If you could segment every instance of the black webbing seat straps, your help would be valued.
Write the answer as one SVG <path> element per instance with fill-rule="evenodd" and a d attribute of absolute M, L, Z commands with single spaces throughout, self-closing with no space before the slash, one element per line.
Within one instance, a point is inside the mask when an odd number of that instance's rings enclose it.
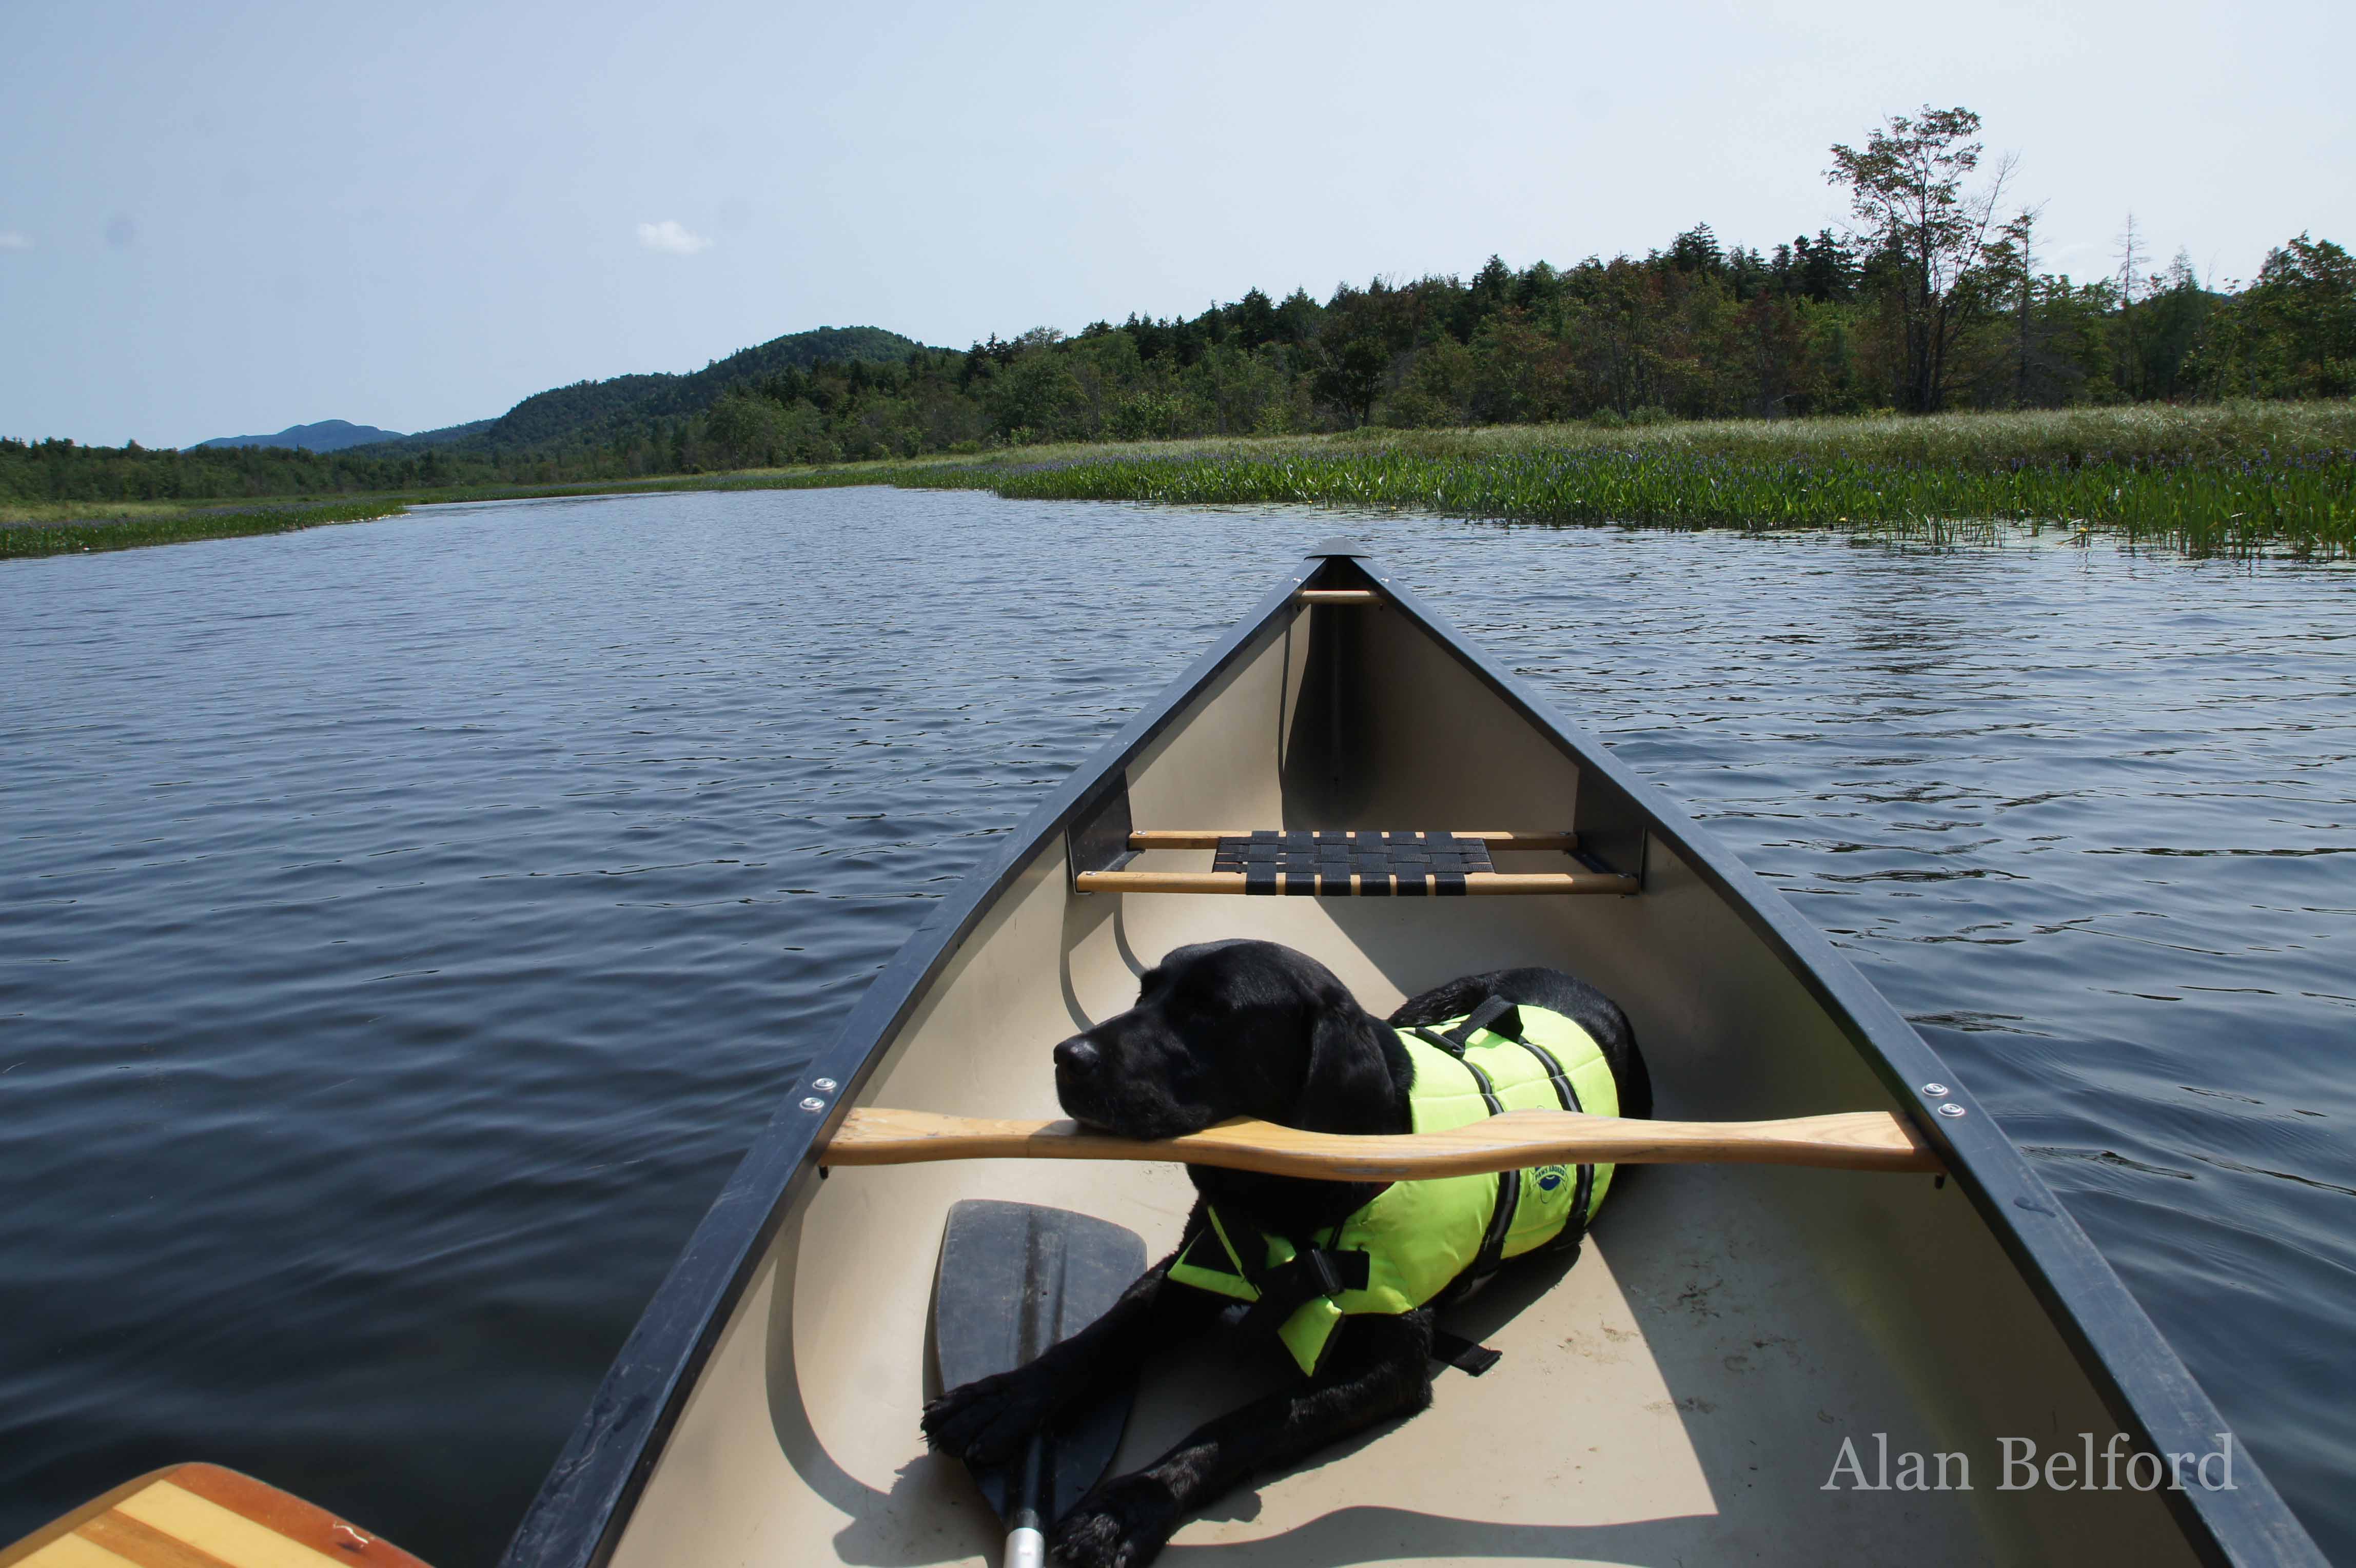
<path fill-rule="evenodd" d="M 1280 835 L 1270 830 L 1258 830 L 1251 833 L 1248 843 L 1242 847 L 1247 895 L 1273 896 L 1278 891 L 1276 876 L 1281 853 Z"/>
<path fill-rule="evenodd" d="M 1460 839 L 1446 832 L 1421 832 L 1370 830 L 1255 830 L 1248 835 L 1221 835 L 1213 849 L 1213 871 L 1242 874 L 1247 896 L 1400 897 L 1462 896 L 1469 891 L 1466 876 L 1495 871 L 1485 842 L 1478 838 Z"/>

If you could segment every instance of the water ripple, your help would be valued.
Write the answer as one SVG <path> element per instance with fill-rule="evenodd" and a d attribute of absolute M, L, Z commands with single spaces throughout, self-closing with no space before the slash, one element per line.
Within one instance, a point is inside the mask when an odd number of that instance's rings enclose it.
<path fill-rule="evenodd" d="M 774 1099 L 932 904 L 1062 776 L 1241 612 L 1330 514 L 1006 503 L 978 495 L 837 491 L 589 499 L 456 510 L 379 524 L 0 567 L 0 629 L 13 660 L 0 699 L 0 1540 L 142 1468 L 197 1455 L 254 1470 L 377 1524 L 444 1568 L 490 1563 L 641 1305 Z M 2356 1299 L 2356 1075 L 2348 1071 L 2356 911 L 2342 856 L 2356 848 L 2356 573 L 2323 564 L 2201 562 L 2017 542 L 1948 551 L 1806 538 L 1507 528 L 1389 515 L 1351 520 L 1403 574 L 1710 824 L 1855 959 L 2021 1141 L 2336 1555 L 2356 1560 L 2356 1418 L 2346 1331 Z"/>

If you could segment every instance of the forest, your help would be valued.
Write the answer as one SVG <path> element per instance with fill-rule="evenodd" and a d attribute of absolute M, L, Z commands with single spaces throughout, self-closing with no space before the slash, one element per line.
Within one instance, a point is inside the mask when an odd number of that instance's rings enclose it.
<path fill-rule="evenodd" d="M 1607 427 L 1689 420 L 2075 408 L 2129 403 L 2344 398 L 2356 392 L 2356 260 L 2338 243 L 2302 233 L 2273 248 L 2252 280 L 2202 279 L 2187 255 L 2153 266 L 2129 219 L 2112 274 L 2083 279 L 2039 268 L 2039 210 L 2006 204 L 2009 165 L 1984 159 L 1971 111 L 1928 109 L 1886 119 L 1860 147 L 1834 146 L 1829 177 L 1848 195 L 1855 222 L 1764 246 L 1727 243 L 1701 222 L 1644 254 L 1514 267 L 1494 255 L 1472 274 L 1341 284 L 1326 298 L 1253 290 L 1192 317 L 1099 320 L 1070 335 L 1044 327 L 957 350 L 926 348 L 877 328 L 825 329 L 776 340 L 687 376 L 631 376 L 541 393 L 490 425 L 323 455 L 252 448 L 177 453 L 0 441 L 0 499 L 186 499 L 552 483 L 1000 450 L 1043 443 L 1587 422 Z"/>

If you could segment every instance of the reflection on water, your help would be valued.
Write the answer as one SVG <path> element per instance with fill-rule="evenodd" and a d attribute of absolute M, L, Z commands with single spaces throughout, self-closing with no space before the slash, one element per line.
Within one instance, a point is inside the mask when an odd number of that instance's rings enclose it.
<path fill-rule="evenodd" d="M 1253 600 L 1331 515 L 1007 503 L 978 496 L 834 491 L 512 504 L 269 538 L 0 565 L 0 1540 L 142 1468 L 198 1455 L 254 1471 L 377 1526 L 444 1568 L 490 1562 L 644 1300 L 771 1101 L 944 887 Z M 1856 959 L 2024 1143 L 2334 1554 L 2356 1556 L 2346 1322 L 2356 1298 L 2356 1090 L 2344 1067 L 2356 1011 L 2356 574 L 2331 566 L 2182 562 L 2027 542 L 1940 554 L 1831 540 L 1528 529 L 1383 517 L 1354 521 L 1392 566 L 1706 820 Z"/>

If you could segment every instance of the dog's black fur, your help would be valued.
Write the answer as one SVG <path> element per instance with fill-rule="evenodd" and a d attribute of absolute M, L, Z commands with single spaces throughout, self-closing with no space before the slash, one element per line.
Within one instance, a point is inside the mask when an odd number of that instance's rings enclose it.
<path fill-rule="evenodd" d="M 1592 986 L 1550 969 L 1514 969 L 1455 981 L 1405 1002 L 1387 1024 L 1365 1013 L 1330 971 L 1303 954 L 1270 942 L 1236 941 L 1179 948 L 1142 976 L 1137 1005 L 1055 1047 L 1058 1100 L 1076 1121 L 1125 1135 L 1157 1139 L 1199 1130 L 1233 1116 L 1250 1116 L 1312 1131 L 1361 1134 L 1408 1133 L 1410 1060 L 1392 1028 L 1461 1017 L 1491 995 L 1558 1012 L 1577 1020 L 1599 1043 L 1616 1079 L 1622 1115 L 1650 1115 L 1651 1085 L 1624 1014 Z M 1315 1377 L 1205 1424 L 1143 1470 L 1102 1481 L 1053 1530 L 1052 1550 L 1073 1568 L 1141 1568 L 1194 1510 L 1259 1471 L 1286 1465 L 1366 1426 L 1429 1405 L 1433 1313 L 1428 1308 L 1398 1316 L 1362 1315 L 1344 1318 Z M 1132 1369 L 1149 1350 L 1208 1327 L 1226 1304 L 1206 1292 L 1163 1283 L 1176 1252 L 1145 1273 L 1101 1319 L 1022 1368 L 947 1391 L 925 1409 L 922 1427 L 934 1449 L 977 1461 L 1001 1461 L 1086 1393 Z M 1381 1187 L 1187 1167 L 1200 1195 L 1180 1251 L 1205 1226 L 1205 1204 L 1245 1216 L 1267 1231 L 1301 1239 L 1369 1202 Z"/>

